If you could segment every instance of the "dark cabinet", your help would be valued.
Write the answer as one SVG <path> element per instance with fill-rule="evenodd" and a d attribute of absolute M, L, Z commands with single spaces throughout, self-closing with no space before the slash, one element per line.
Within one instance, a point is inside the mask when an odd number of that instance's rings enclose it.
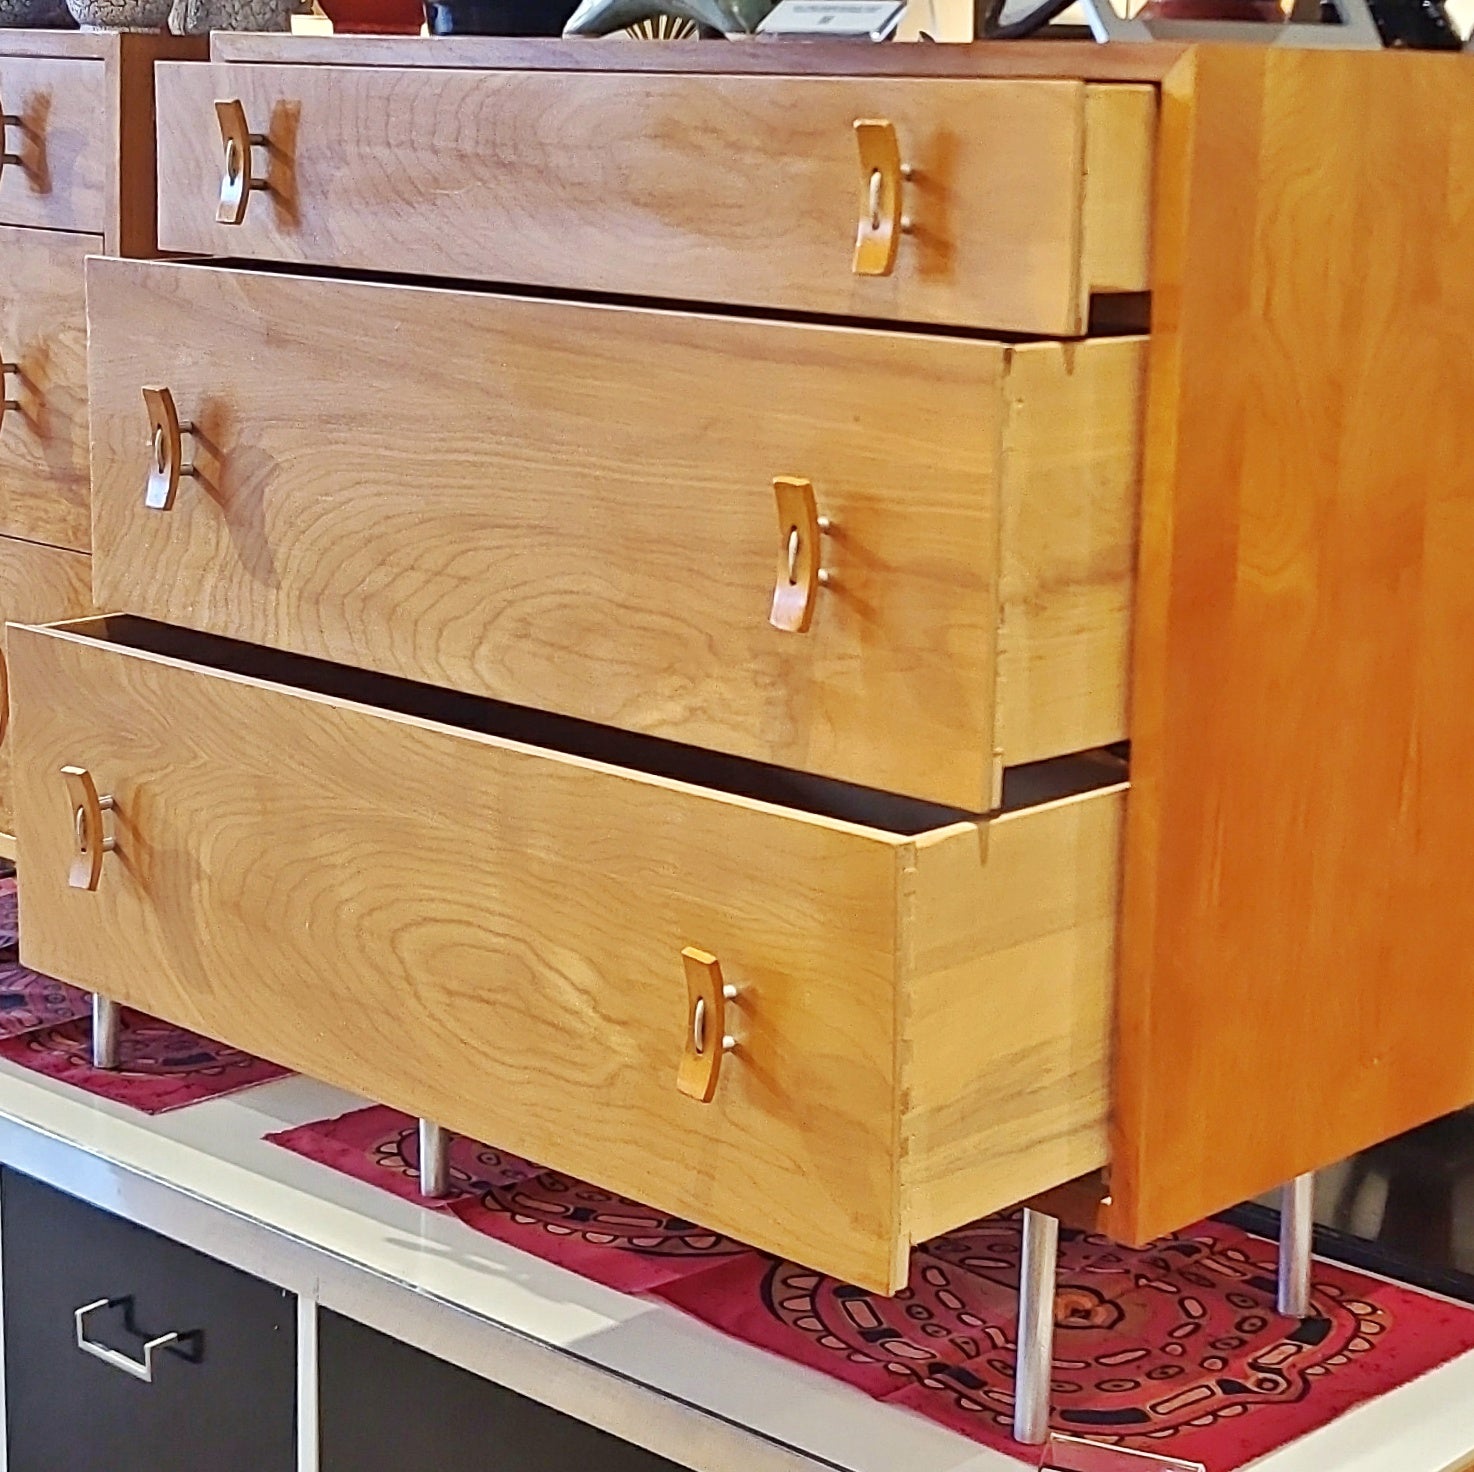
<path fill-rule="evenodd" d="M 682 1472 L 675 1464 L 552 1409 L 338 1315 L 323 1310 L 319 1319 L 321 1472 Z"/>
<path fill-rule="evenodd" d="M 284 1291 L 7 1170 L 0 1179 L 0 1266 L 3 1276 L 5 1402 L 9 1472 L 291 1472 L 295 1466 L 295 1299 Z"/>

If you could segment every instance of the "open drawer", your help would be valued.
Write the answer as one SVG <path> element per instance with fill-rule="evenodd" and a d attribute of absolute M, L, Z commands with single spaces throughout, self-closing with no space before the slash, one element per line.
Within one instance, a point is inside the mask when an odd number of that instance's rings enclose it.
<path fill-rule="evenodd" d="M 1087 329 L 1091 293 L 1145 291 L 1156 108 L 1153 87 L 1039 79 L 716 75 L 215 63 L 157 66 L 159 241 L 162 250 L 814 312 L 1076 337 Z"/>
<path fill-rule="evenodd" d="M 734 318 L 192 264 L 95 259 L 88 264 L 95 585 L 99 607 L 676 740 L 975 811 L 993 808 L 999 769 L 1124 739 L 1145 347 L 1143 338 L 1025 344 Z"/>
<path fill-rule="evenodd" d="M 984 823 L 929 805 L 126 617 L 9 631 L 25 960 L 31 966 L 873 1289 L 902 1283 L 908 1245 L 1102 1164 L 1123 789 L 1118 765 L 1095 756 L 1011 773 L 1007 810 Z"/>

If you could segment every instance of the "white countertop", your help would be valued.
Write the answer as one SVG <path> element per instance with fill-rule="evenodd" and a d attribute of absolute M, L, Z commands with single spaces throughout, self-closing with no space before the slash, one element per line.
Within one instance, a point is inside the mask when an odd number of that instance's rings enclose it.
<path fill-rule="evenodd" d="M 265 1142 L 265 1134 L 353 1109 L 364 1100 L 304 1079 L 291 1078 L 153 1118 L 89 1097 L 0 1060 L 0 1162 L 179 1240 L 606 1429 L 701 1472 L 756 1472 L 829 1466 L 852 1472 L 1016 1472 L 1022 1464 L 842 1383 L 738 1342 L 661 1303 L 629 1297 L 477 1233 L 447 1213 L 428 1210 Z M 1474 1356 L 1472 1352 L 1254 1464 L 1262 1472 L 1449 1472 L 1474 1456 Z"/>

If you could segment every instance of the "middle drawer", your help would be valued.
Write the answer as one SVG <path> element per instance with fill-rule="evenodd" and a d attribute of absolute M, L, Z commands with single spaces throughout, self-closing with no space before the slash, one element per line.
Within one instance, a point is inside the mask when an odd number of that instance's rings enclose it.
<path fill-rule="evenodd" d="M 978 811 L 995 804 L 999 768 L 1122 738 L 1143 344 L 1138 339 L 1022 346 L 925 334 L 773 322 L 183 264 L 94 259 L 88 268 L 97 605 Z M 152 439 L 144 389 L 167 390 L 180 434 L 164 411 Z"/>

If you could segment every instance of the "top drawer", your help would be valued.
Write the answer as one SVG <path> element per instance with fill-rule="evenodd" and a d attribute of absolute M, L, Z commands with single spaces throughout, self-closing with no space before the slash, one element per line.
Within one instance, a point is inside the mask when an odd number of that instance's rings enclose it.
<path fill-rule="evenodd" d="M 1154 89 L 1067 81 L 594 74 L 291 65 L 162 64 L 157 68 L 160 245 L 164 250 L 741 304 L 757 307 L 1073 336 L 1085 330 L 1091 292 L 1145 290 Z M 236 103 L 251 135 L 249 176 L 239 167 L 216 104 Z M 893 212 L 905 219 L 887 275 L 885 239 Z M 908 178 L 894 176 L 884 148 L 891 132 Z M 878 153 L 862 162 L 861 141 L 873 136 Z M 233 210 L 221 198 L 248 182 Z M 888 123 L 888 130 L 856 130 L 859 121 Z"/>
<path fill-rule="evenodd" d="M 104 64 L 102 60 L 29 58 L 0 56 L 0 104 L 4 113 L 4 163 L 0 170 L 0 223 L 100 234 L 105 230 L 109 143 L 111 136 Z"/>

